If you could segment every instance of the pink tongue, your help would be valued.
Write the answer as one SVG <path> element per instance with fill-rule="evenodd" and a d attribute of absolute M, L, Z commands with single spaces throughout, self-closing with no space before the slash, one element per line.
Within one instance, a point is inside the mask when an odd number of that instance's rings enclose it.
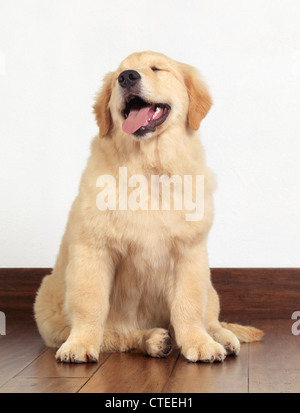
<path fill-rule="evenodd" d="M 147 106 L 140 109 L 131 109 L 129 114 L 128 115 L 128 116 L 123 123 L 122 128 L 125 133 L 131 134 L 135 132 L 142 127 L 148 125 L 148 121 L 154 113 L 152 107 Z"/>

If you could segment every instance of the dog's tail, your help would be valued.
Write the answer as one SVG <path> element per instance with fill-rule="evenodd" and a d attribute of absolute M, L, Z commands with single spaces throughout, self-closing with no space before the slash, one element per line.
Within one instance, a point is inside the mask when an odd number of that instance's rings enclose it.
<path fill-rule="evenodd" d="M 221 322 L 222 327 L 223 327 L 229 330 L 234 333 L 241 343 L 243 343 L 257 341 L 261 340 L 264 334 L 262 330 L 256 328 L 251 326 L 242 326 L 242 325 L 223 322 Z"/>

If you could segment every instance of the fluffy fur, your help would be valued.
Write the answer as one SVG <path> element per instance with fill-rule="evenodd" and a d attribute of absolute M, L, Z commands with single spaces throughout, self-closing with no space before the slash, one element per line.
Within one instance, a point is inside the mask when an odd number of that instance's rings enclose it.
<path fill-rule="evenodd" d="M 78 362 L 97 361 L 100 352 L 137 350 L 154 357 L 163 357 L 168 355 L 174 345 L 179 346 L 183 355 L 190 361 L 223 361 L 227 354 L 238 354 L 241 341 L 259 340 L 263 333 L 255 328 L 219 323 L 219 298 L 211 283 L 206 244 L 207 236 L 213 220 L 213 199 L 214 179 L 205 162 L 203 147 L 196 132 L 211 106 L 212 101 L 207 88 L 194 68 L 153 52 L 143 52 L 131 55 L 123 61 L 117 71 L 110 73 L 105 77 L 102 89 L 97 97 L 94 110 L 101 133 L 92 141 L 91 154 L 81 180 L 78 196 L 74 201 L 53 272 L 44 278 L 36 298 L 34 308 L 37 325 L 47 346 L 59 348 L 55 357 L 62 362 Z M 127 167 L 128 177 L 132 174 L 142 174 L 150 181 L 150 175 L 205 175 L 205 207 L 203 220 L 186 222 L 184 210 L 158 211 L 125 211 L 113 210 L 99 211 L 96 206 L 96 199 L 100 189 L 96 187 L 97 176 L 108 174 L 114 176 L 118 184 L 119 166 Z M 141 97 L 150 102 L 164 102 L 171 106 L 171 111 L 165 122 L 143 138 L 137 138 L 122 131 L 124 98 L 122 89 L 118 83 L 118 75 L 125 70 L 137 70 L 141 77 L 140 84 Z"/>

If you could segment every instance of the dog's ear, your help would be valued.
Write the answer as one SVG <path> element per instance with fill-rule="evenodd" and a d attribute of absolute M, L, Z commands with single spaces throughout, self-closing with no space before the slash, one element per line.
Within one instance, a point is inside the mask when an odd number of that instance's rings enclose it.
<path fill-rule="evenodd" d="M 188 92 L 189 98 L 188 123 L 190 127 L 194 130 L 199 129 L 201 121 L 206 115 L 210 109 L 212 105 L 212 99 L 204 82 L 202 81 L 198 72 L 195 68 L 186 64 L 181 64 L 181 69 L 183 74 L 186 87 Z"/>
<path fill-rule="evenodd" d="M 114 74 L 113 72 L 109 72 L 104 78 L 103 82 L 103 86 L 101 90 L 97 96 L 96 101 L 93 107 L 96 118 L 97 123 L 100 129 L 99 135 L 101 138 L 108 134 L 111 124 L 111 114 L 108 106 L 111 95 L 112 85 L 112 81 Z"/>

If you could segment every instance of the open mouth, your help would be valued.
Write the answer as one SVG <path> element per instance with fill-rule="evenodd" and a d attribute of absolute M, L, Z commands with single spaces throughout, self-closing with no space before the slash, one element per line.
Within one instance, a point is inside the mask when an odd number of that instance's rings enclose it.
<path fill-rule="evenodd" d="M 123 123 L 122 128 L 124 132 L 129 134 L 133 134 L 137 137 L 141 137 L 146 134 L 150 132 L 154 132 L 158 126 L 162 124 L 167 118 L 171 109 L 171 107 L 167 104 L 158 103 L 156 104 L 149 103 L 145 101 L 138 96 L 134 95 L 129 95 L 126 99 L 126 105 L 122 112 L 125 119 Z"/>

